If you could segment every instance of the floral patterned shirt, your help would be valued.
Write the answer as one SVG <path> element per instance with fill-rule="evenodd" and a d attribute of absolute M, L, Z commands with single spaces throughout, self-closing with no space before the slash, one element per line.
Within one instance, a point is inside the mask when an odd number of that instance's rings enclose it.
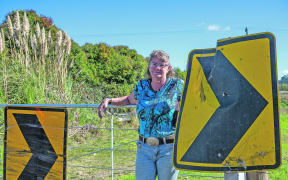
<path fill-rule="evenodd" d="M 173 122 L 173 115 L 176 107 L 176 103 L 180 101 L 182 91 L 184 83 L 184 81 L 180 79 L 176 78 L 168 78 L 164 86 L 157 92 L 152 89 L 151 84 L 151 79 L 146 79 L 140 80 L 137 84 L 134 89 L 134 97 L 137 101 L 137 107 L 136 109 L 139 121 L 140 121 L 139 130 L 139 135 L 146 137 L 151 137 L 149 136 L 158 137 L 165 137 L 174 134 L 175 128 L 175 123 L 176 125 L 175 119 Z"/>

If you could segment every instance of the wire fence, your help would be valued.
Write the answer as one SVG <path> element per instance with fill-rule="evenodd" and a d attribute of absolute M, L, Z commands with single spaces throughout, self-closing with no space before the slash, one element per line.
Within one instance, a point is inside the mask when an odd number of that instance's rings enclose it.
<path fill-rule="evenodd" d="M 127 114 L 119 113 L 114 108 L 120 109 L 116 106 L 110 106 L 111 111 L 108 111 L 108 115 L 105 119 L 111 122 L 104 124 L 109 127 L 105 127 L 88 125 L 79 126 L 81 125 L 68 126 L 68 141 L 67 150 L 68 154 L 67 163 L 67 179 L 133 179 L 135 172 L 135 163 L 137 147 L 136 143 L 138 139 L 138 129 L 134 126 L 129 128 L 129 124 L 125 121 L 130 122 L 135 114 L 133 111 Z M 224 173 L 216 173 L 212 175 L 208 173 L 210 175 L 180 171 L 178 179 L 224 179 Z M 64 104 L 66 105 L 22 105 L 20 106 L 37 107 L 62 107 L 74 109 L 75 108 L 97 108 L 99 104 L 91 104 L 93 105 L 83 104 L 78 105 L 76 104 L 70 105 Z M 4 125 L 0 125 L 1 134 L 3 134 L 4 129 Z M 135 108 L 135 106 L 129 106 L 119 107 L 121 108 Z M 284 129 L 285 133 L 288 129 Z M 126 126 L 121 125 L 126 123 Z M 3 164 L 2 159 L 0 163 Z M 0 107 L 4 107 L 2 104 Z"/>
<path fill-rule="evenodd" d="M 109 113 L 109 110 L 108 113 L 110 116 L 110 127 L 102 128 L 104 127 L 89 127 L 89 129 L 100 130 L 110 131 L 111 135 L 110 140 L 111 144 L 101 148 L 89 147 L 68 147 L 68 149 L 73 150 L 71 149 L 92 150 L 89 152 L 75 155 L 75 156 L 68 158 L 68 163 L 74 160 L 81 159 L 81 158 L 90 157 L 96 154 L 101 154 L 99 153 L 107 152 L 111 153 L 110 158 L 111 156 L 111 162 L 110 167 L 105 166 L 81 165 L 75 165 L 71 163 L 70 167 L 83 169 L 87 169 L 102 170 L 102 175 L 105 174 L 104 171 L 111 171 L 111 176 L 110 174 L 111 179 L 119 179 L 120 177 L 116 175 L 135 174 L 135 167 L 134 167 L 136 156 L 136 148 L 135 144 L 137 141 L 137 134 L 138 128 L 123 128 L 115 127 L 115 121 L 120 120 L 116 118 L 122 117 L 131 118 L 131 114 L 127 114 Z M 125 154 L 121 153 L 117 154 L 118 155 L 125 156 L 124 159 L 130 159 L 129 165 L 129 169 L 121 167 L 115 167 L 116 163 L 114 161 L 116 151 L 117 152 L 125 152 Z M 183 179 L 192 179 L 196 178 L 211 179 L 224 179 L 223 172 L 221 177 L 220 175 L 216 176 L 201 175 L 186 173 L 180 173 L 178 177 L 181 176 L 186 178 Z M 123 131 L 128 134 L 127 131 L 133 131 L 134 135 L 127 138 L 126 140 L 127 142 L 118 143 L 117 140 L 115 142 L 115 131 Z M 99 178 L 99 174 L 90 174 L 80 178 L 89 179 Z M 87 126 L 73 126 L 69 129 L 87 129 Z M 127 106 L 121 108 L 135 108 L 135 106 Z M 114 106 L 110 106 L 110 108 L 119 108 Z M 127 148 L 127 145 L 133 145 L 131 150 L 131 146 Z M 70 179 L 76 179 L 81 177 L 74 177 Z M 86 162 L 92 162 L 95 160 L 85 161 Z M 131 152 L 133 154 L 126 154 L 127 152 Z M 128 157 L 132 155 L 134 158 L 128 158 Z M 116 173 L 120 171 L 122 173 Z"/>

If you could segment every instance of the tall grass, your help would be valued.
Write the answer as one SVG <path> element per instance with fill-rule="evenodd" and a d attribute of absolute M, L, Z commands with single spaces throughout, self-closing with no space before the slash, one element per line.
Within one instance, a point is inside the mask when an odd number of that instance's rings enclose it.
<path fill-rule="evenodd" d="M 13 18 L 8 15 L 5 25 L 1 30 L 0 37 L 0 88 L 4 89 L 0 94 L 0 101 L 3 103 L 71 103 L 72 99 L 71 87 L 72 81 L 68 73 L 68 68 L 73 66 L 73 61 L 69 61 L 69 55 L 71 48 L 71 39 L 66 33 L 59 30 L 54 42 L 51 33 L 37 23 L 33 26 L 31 26 L 25 11 L 17 11 L 12 14 Z M 8 35 L 5 38 L 4 34 Z"/>

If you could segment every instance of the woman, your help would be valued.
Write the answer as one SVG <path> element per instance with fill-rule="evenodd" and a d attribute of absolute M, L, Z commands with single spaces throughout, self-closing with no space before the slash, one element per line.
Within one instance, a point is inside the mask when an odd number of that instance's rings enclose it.
<path fill-rule="evenodd" d="M 154 50 L 150 55 L 149 63 L 147 72 L 148 78 L 139 81 L 130 95 L 116 98 L 104 98 L 98 109 L 98 114 L 101 119 L 103 110 L 104 112 L 109 104 L 122 106 L 132 104 L 138 104 L 136 109 L 139 121 L 139 140 L 137 143 L 136 174 L 136 179 L 139 180 L 143 179 L 144 180 L 155 179 L 157 174 L 159 180 L 177 179 L 178 171 L 172 166 L 172 158 L 174 135 L 176 121 L 179 103 L 184 82 L 176 78 L 172 78 L 174 74 L 170 62 L 168 54 L 161 50 Z"/>

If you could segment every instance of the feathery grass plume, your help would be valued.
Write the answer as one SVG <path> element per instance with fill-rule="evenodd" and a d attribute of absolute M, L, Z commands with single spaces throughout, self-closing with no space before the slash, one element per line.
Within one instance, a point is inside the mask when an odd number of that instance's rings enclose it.
<path fill-rule="evenodd" d="M 17 10 L 14 18 L 14 28 L 15 32 L 17 35 L 18 37 L 19 35 L 19 33 L 21 29 L 21 25 L 20 20 L 19 13 Z"/>
<path fill-rule="evenodd" d="M 38 43 L 37 44 L 37 39 L 35 34 L 33 34 L 33 41 L 36 49 L 37 49 Z"/>
<path fill-rule="evenodd" d="M 36 49 L 35 48 L 34 42 L 33 33 L 31 31 L 30 36 L 30 42 L 32 50 Z"/>
<path fill-rule="evenodd" d="M 20 40 L 17 38 L 15 38 L 15 43 L 17 47 L 20 47 L 21 43 L 20 45 Z"/>
<path fill-rule="evenodd" d="M 23 24 L 22 22 L 23 29 L 23 33 L 24 37 L 26 37 L 27 38 L 29 34 L 30 26 L 29 21 L 27 17 L 26 12 L 24 12 L 23 19 Z"/>
<path fill-rule="evenodd" d="M 62 45 L 62 38 L 63 40 L 62 32 L 60 29 L 56 34 L 56 48 L 60 48 Z"/>
<path fill-rule="evenodd" d="M 42 27 L 41 34 L 41 36 L 39 40 L 39 42 L 44 48 L 44 44 L 46 40 L 45 29 L 46 28 Z"/>
<path fill-rule="evenodd" d="M 43 72 L 45 75 L 45 58 L 44 56 L 48 54 L 48 52 L 46 53 L 47 44 L 46 35 L 45 29 L 46 28 L 42 27 L 41 34 L 41 36 L 39 40 L 40 48 L 41 48 L 40 52 L 42 64 L 41 64 L 42 66 Z"/>
<path fill-rule="evenodd" d="M 61 61 L 62 53 L 62 39 L 63 39 L 62 35 L 62 31 L 60 29 L 56 34 L 56 44 L 55 48 L 56 48 L 55 50 L 58 61 L 59 62 Z"/>
<path fill-rule="evenodd" d="M 56 59 L 57 63 L 55 63 L 55 72 L 58 74 L 57 79 L 57 83 L 60 88 L 63 88 L 65 78 L 64 80 L 63 77 L 63 63 L 65 52 L 65 50 L 63 50 L 63 44 L 62 46 L 63 39 L 63 35 L 61 30 L 59 30 L 56 34 L 56 47 L 55 45 Z"/>
<path fill-rule="evenodd" d="M 25 53 L 27 53 L 27 56 L 29 51 L 28 44 L 25 40 L 25 45 L 24 50 L 25 48 Z"/>
<path fill-rule="evenodd" d="M 2 39 L 2 35 L 0 35 L 0 52 L 1 54 L 4 50 L 4 47 L 1 46 L 3 46 Z"/>
<path fill-rule="evenodd" d="M 51 30 L 49 30 L 48 35 L 47 39 L 48 37 L 48 44 L 49 48 L 52 47 L 52 41 Z"/>
<path fill-rule="evenodd" d="M 66 43 L 68 38 L 68 36 L 67 32 L 64 32 L 63 37 L 64 35 L 64 43 Z"/>
<path fill-rule="evenodd" d="M 25 54 L 25 63 L 26 69 L 27 69 L 30 63 L 30 60 L 29 49 L 27 40 L 29 39 L 25 40 L 27 39 L 23 39 L 23 46 L 25 47 L 23 47 Z"/>
<path fill-rule="evenodd" d="M 44 44 L 44 55 L 48 55 L 48 45 L 47 38 Z"/>
<path fill-rule="evenodd" d="M 64 34 L 64 42 L 66 46 L 65 53 L 68 54 L 70 53 L 71 47 L 71 39 L 65 31 Z"/>
<path fill-rule="evenodd" d="M 68 35 L 68 37 L 66 45 L 66 54 L 70 54 L 71 48 L 71 39 Z"/>
<path fill-rule="evenodd" d="M 14 16 L 14 38 L 16 46 L 20 49 L 21 47 L 21 25 L 20 20 L 19 13 L 17 10 Z M 17 55 L 20 56 L 20 54 Z"/>
<path fill-rule="evenodd" d="M 46 40 L 46 35 L 45 28 L 43 26 L 42 29 L 41 34 L 42 32 L 41 37 L 43 42 L 47 41 Z"/>
<path fill-rule="evenodd" d="M 66 49 L 67 44 L 68 36 L 67 32 L 64 31 L 63 34 L 63 45 L 62 43 L 63 49 L 65 47 Z M 65 48 L 63 53 L 66 53 L 66 50 Z"/>
<path fill-rule="evenodd" d="M 38 22 L 37 21 L 35 32 L 36 30 L 36 35 L 39 40 L 40 38 L 40 34 L 41 34 L 40 30 L 40 26 Z"/>
<path fill-rule="evenodd" d="M 5 38 L 3 28 L 1 30 L 2 42 L 2 46 L 5 50 Z"/>
<path fill-rule="evenodd" d="M 34 56 L 34 62 L 38 61 L 37 60 L 37 42 L 36 35 L 31 32 L 30 37 L 31 47 L 33 51 L 32 55 Z"/>
<path fill-rule="evenodd" d="M 37 56 L 37 39 L 35 34 L 32 35 L 32 31 L 30 37 L 31 44 L 31 48 L 32 48 L 35 59 L 38 59 L 36 58 Z"/>
<path fill-rule="evenodd" d="M 30 34 L 30 44 L 32 51 L 35 51 L 35 46 L 34 45 L 32 31 Z"/>
<path fill-rule="evenodd" d="M 9 39 L 13 37 L 14 36 L 14 32 L 12 22 L 9 15 L 7 17 L 8 31 L 8 37 Z"/>

